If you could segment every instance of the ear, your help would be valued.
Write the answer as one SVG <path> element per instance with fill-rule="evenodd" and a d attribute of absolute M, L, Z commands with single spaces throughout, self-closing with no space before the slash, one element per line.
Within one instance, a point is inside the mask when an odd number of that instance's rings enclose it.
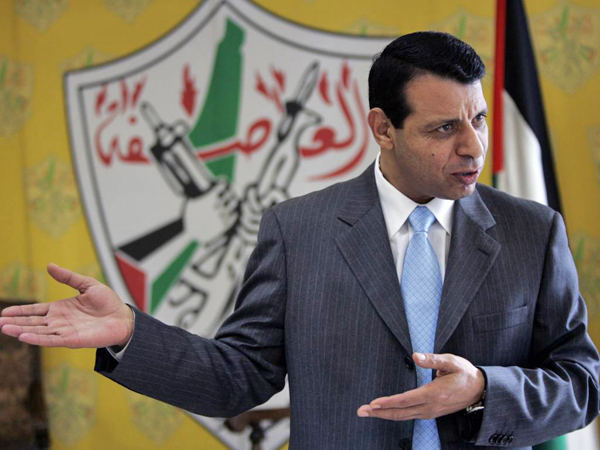
<path fill-rule="evenodd" d="M 367 118 L 369 127 L 371 130 L 374 138 L 382 150 L 386 150 L 393 149 L 394 145 L 394 132 L 395 130 L 393 125 L 385 113 L 381 108 L 374 108 L 369 111 Z"/>

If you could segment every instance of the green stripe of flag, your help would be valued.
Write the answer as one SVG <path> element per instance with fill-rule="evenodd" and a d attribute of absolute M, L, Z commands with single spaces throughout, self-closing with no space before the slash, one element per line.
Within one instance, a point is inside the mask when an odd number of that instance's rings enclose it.
<path fill-rule="evenodd" d="M 561 436 L 550 441 L 539 445 L 533 446 L 534 450 L 567 450 L 567 440 L 565 436 Z"/>

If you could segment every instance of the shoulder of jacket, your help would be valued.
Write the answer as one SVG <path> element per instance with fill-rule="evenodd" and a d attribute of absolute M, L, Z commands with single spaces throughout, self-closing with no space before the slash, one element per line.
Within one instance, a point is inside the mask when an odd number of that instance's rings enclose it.
<path fill-rule="evenodd" d="M 511 195 L 489 186 L 481 184 L 477 184 L 477 190 L 481 198 L 495 218 L 497 219 L 510 215 L 512 219 L 517 218 L 540 220 L 545 222 L 553 220 L 556 212 L 551 208 L 538 202 L 517 197 Z"/>
<path fill-rule="evenodd" d="M 302 212 L 308 213 L 309 212 L 317 213 L 330 212 L 335 212 L 338 205 L 345 201 L 346 195 L 350 189 L 355 179 L 350 180 L 334 184 L 325 188 L 302 195 L 288 199 L 275 205 L 270 209 L 279 217 Z"/>

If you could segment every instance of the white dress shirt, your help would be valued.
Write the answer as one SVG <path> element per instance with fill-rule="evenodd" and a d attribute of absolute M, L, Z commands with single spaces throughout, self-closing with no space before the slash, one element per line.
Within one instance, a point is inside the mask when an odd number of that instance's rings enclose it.
<path fill-rule="evenodd" d="M 412 226 L 408 219 L 413 210 L 420 205 L 403 194 L 398 190 L 384 177 L 379 165 L 380 161 L 380 155 L 378 155 L 375 164 L 375 178 L 393 256 L 397 271 L 398 279 L 401 280 L 404 258 L 408 244 L 414 233 Z M 441 272 L 442 280 L 444 280 L 447 260 L 450 246 L 451 234 L 453 219 L 453 211 L 454 201 L 436 198 L 424 205 L 434 214 L 436 220 L 432 225 L 428 233 L 429 240 L 437 257 Z"/>

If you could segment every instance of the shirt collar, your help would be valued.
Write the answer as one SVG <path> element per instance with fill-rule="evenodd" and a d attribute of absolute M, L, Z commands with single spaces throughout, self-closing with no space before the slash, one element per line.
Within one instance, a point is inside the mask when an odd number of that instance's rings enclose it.
<path fill-rule="evenodd" d="M 405 223 L 412 212 L 419 204 L 410 199 L 394 187 L 383 175 L 379 166 L 380 160 L 380 154 L 378 154 L 375 163 L 375 178 L 388 234 L 388 238 L 391 239 Z M 453 216 L 453 208 L 455 201 L 437 198 L 435 198 L 425 205 L 434 215 L 439 223 L 449 235 L 451 235 Z"/>

